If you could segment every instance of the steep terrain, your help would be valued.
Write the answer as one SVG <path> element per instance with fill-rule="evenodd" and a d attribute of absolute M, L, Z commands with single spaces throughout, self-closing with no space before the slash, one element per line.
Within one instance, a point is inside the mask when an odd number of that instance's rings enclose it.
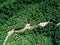
<path fill-rule="evenodd" d="M 60 27 L 59 29 L 60 25 L 56 27 L 57 23 L 59 23 L 60 21 L 60 0 L 11 0 L 13 1 L 9 0 L 2 0 L 4 1 L 0 0 L 0 45 L 3 45 L 3 43 L 7 34 L 7 32 L 8 32 L 13 29 L 17 28 L 21 28 L 25 27 L 26 24 L 29 23 L 32 25 L 36 25 L 40 23 L 41 22 L 46 22 L 47 21 L 52 22 L 54 23 L 50 23 L 44 27 L 40 27 L 39 25 L 36 29 L 32 29 L 36 31 L 27 31 L 23 33 L 15 33 L 13 34 L 9 37 L 6 45 L 21 45 L 19 44 L 24 45 L 60 45 L 60 36 L 59 38 L 60 31 L 59 33 Z"/>

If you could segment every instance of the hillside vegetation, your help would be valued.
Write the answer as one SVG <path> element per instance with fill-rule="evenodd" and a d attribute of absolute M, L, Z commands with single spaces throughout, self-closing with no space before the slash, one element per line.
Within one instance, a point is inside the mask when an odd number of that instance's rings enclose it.
<path fill-rule="evenodd" d="M 60 0 L 2 0 L 4 1 L 0 0 L 0 45 L 2 45 L 4 40 L 6 36 L 8 31 L 14 28 L 22 28 L 27 24 L 25 23 L 29 23 L 28 22 L 34 25 L 36 25 L 40 23 L 41 22 L 50 21 L 54 23 L 50 23 L 46 26 L 44 28 L 39 26 L 35 29 L 32 29 L 35 31 L 26 31 L 22 33 L 15 33 L 10 36 L 8 40 L 6 45 L 60 45 L 60 25 L 56 27 L 56 24 L 60 22 Z"/>

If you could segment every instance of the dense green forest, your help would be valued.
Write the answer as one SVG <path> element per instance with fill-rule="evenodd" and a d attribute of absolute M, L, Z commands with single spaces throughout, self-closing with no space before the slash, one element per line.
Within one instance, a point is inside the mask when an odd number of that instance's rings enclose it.
<path fill-rule="evenodd" d="M 4 40 L 6 36 L 8 31 L 14 28 L 19 28 L 19 27 L 23 28 L 24 27 L 26 23 L 30 22 L 31 24 L 36 25 L 40 23 L 41 22 L 50 21 L 54 23 L 50 23 L 46 26 L 44 28 L 39 26 L 32 30 L 33 31 L 28 31 L 26 30 L 25 32 L 21 33 L 15 33 L 10 36 L 8 40 L 6 45 L 60 45 L 60 25 L 58 26 L 55 25 L 60 22 L 60 0 L 0 0 L 0 45 L 2 45 Z"/>

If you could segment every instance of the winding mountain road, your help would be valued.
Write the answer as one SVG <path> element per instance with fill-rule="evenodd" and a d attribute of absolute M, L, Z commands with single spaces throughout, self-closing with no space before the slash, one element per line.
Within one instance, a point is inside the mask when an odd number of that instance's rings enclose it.
<path fill-rule="evenodd" d="M 9 36 L 15 32 L 23 32 L 27 29 L 33 29 L 38 26 L 40 26 L 45 27 L 48 23 L 52 23 L 48 21 L 49 22 L 42 22 L 37 25 L 35 25 L 31 26 L 30 24 L 26 24 L 26 25 L 23 29 L 14 31 L 14 29 L 13 29 L 8 32 L 6 37 L 3 43 L 3 45 L 6 45 L 7 39 L 8 41 Z M 58 24 L 55 26 L 59 26 L 60 24 L 60 23 L 56 23 Z"/>

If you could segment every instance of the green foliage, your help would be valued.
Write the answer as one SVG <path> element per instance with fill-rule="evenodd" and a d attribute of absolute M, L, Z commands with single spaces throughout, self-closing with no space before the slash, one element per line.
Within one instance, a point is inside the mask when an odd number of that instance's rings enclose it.
<path fill-rule="evenodd" d="M 54 44 L 50 41 L 53 40 L 49 37 L 47 37 L 43 35 L 37 34 L 37 35 L 33 33 L 34 34 L 27 34 L 29 35 L 25 34 L 24 35 L 16 34 L 11 35 L 9 39 L 8 38 L 9 42 L 8 40 L 6 45 L 21 45 L 19 44 L 24 45 L 37 45 L 37 44 L 41 45 L 39 44 L 44 45 L 49 45 L 47 44 L 52 45 Z M 13 42 L 12 43 L 12 41 L 13 41 Z"/>
<path fill-rule="evenodd" d="M 44 21 L 50 21 L 54 22 L 47 25 L 47 26 L 43 28 L 44 27 L 40 27 L 40 26 L 34 29 L 32 30 L 34 31 L 26 31 L 23 33 L 21 33 L 17 36 L 21 36 L 19 35 L 23 36 L 20 38 L 22 39 L 21 41 L 19 37 L 19 40 L 16 41 L 17 44 L 15 44 L 18 45 L 22 42 L 24 43 L 21 45 L 25 45 L 26 44 L 27 45 L 27 43 L 30 45 L 35 45 L 35 41 L 37 41 L 35 39 L 39 38 L 40 39 L 39 37 L 43 38 L 39 41 L 43 40 L 45 40 L 43 41 L 42 41 L 42 45 L 53 45 L 49 43 L 51 42 L 50 38 L 47 37 L 51 37 L 52 39 L 52 36 L 55 37 L 54 34 L 55 34 L 55 30 L 56 28 L 55 27 L 56 23 L 60 22 L 60 0 L 55 1 L 57 0 L 11 0 L 13 1 L 9 0 L 2 0 L 4 1 L 0 0 L 0 43 L 1 41 L 0 45 L 2 45 L 2 44 L 7 32 L 12 29 L 15 28 L 24 27 L 27 22 L 30 22 L 32 24 L 37 24 Z M 58 40 L 59 38 L 59 34 L 58 30 L 60 30 L 59 27 L 57 31 L 56 29 L 57 33 L 56 36 L 56 40 L 54 41 Z M 6 45 L 15 45 L 14 43 L 16 43 L 14 42 L 11 44 L 10 43 L 10 42 Z M 30 43 L 28 40 L 31 39 L 31 36 L 33 40 L 34 37 L 34 41 L 33 43 L 32 39 Z M 25 39 L 27 38 L 28 36 L 28 38 L 27 42 L 25 44 Z M 57 41 L 58 45 L 59 45 L 60 42 L 58 41 Z M 24 35 L 27 35 L 25 38 L 24 40 Z M 42 36 L 38 35 L 40 34 L 44 35 Z M 32 36 L 36 35 L 35 37 Z M 10 41 L 12 40 L 8 40 Z M 45 43 L 43 42 L 45 41 Z"/>
<path fill-rule="evenodd" d="M 17 45 L 17 44 L 21 44 L 24 45 L 24 44 L 27 45 L 28 42 L 28 45 L 35 45 L 36 43 L 39 40 L 39 44 L 41 44 L 41 45 L 48 45 L 49 44 L 49 45 L 53 45 L 53 43 L 50 42 L 53 42 L 52 39 L 50 39 L 51 37 L 54 33 L 55 30 L 53 29 L 55 25 L 55 24 L 52 23 L 48 24 L 47 26 L 43 28 L 43 27 L 41 27 L 39 26 L 32 30 L 29 30 L 28 29 L 24 32 L 23 33 L 16 33 L 14 34 L 15 36 L 12 37 L 12 36 L 9 38 L 9 41 L 7 42 L 7 45 L 10 44 L 12 45 L 16 44 Z M 45 37 L 50 37 L 49 39 Z M 14 41 L 14 42 L 10 43 L 11 41 Z M 19 42 L 19 40 L 23 42 Z M 48 41 L 48 42 L 45 42 L 45 41 Z M 17 37 L 16 39 L 15 36 Z M 32 40 L 34 40 L 32 41 Z M 26 42 L 26 41 L 28 41 Z M 16 34 L 16 35 L 15 34 Z M 14 38 L 13 37 L 14 37 Z M 40 38 L 41 38 L 41 39 Z M 44 40 L 45 40 L 45 41 Z M 41 41 L 41 42 L 40 42 Z M 17 43 L 18 42 L 18 43 Z"/>
<path fill-rule="evenodd" d="M 60 24 L 56 29 L 55 35 L 56 43 L 59 45 L 60 45 Z"/>

